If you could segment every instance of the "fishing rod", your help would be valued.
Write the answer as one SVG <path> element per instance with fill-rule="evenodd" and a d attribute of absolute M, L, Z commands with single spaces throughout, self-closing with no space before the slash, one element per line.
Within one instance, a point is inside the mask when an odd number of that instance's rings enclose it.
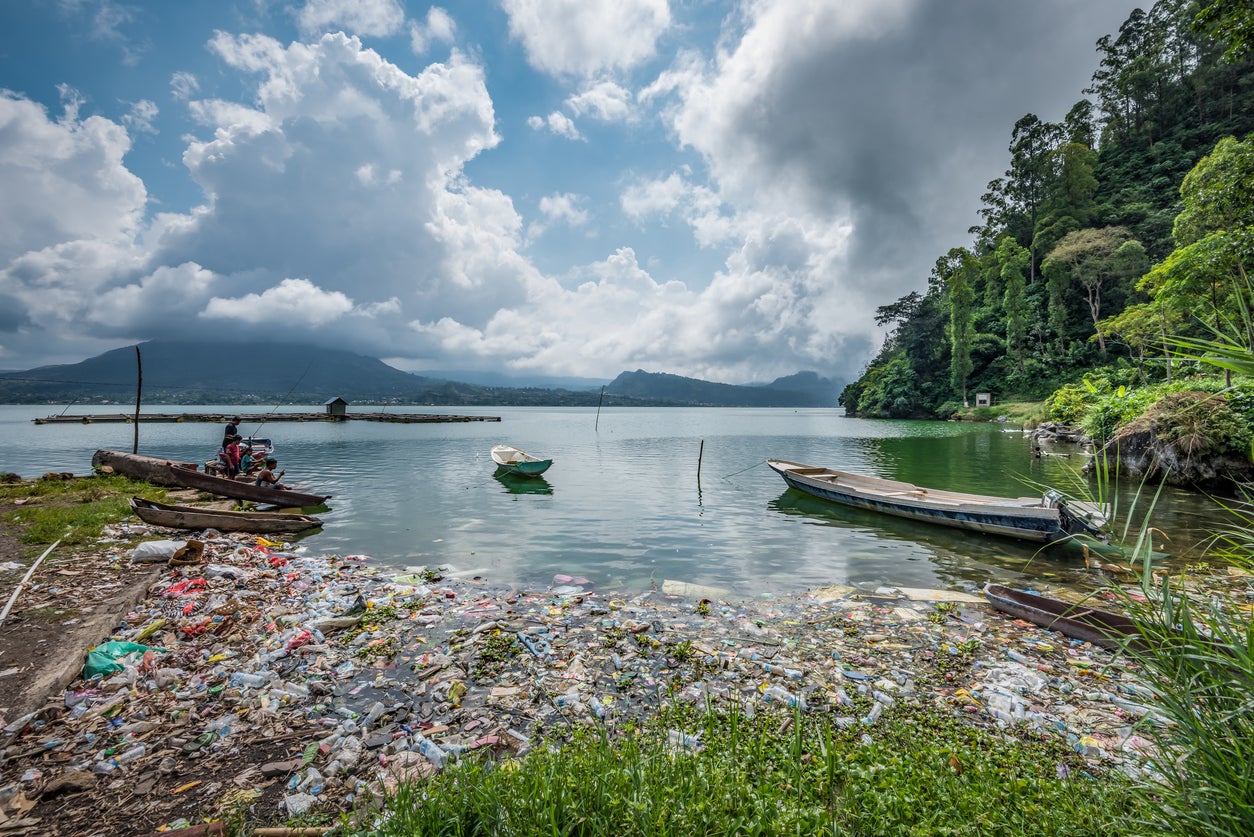
<path fill-rule="evenodd" d="M 314 363 L 316 359 L 311 359 L 305 370 L 279 402 L 277 402 L 272 410 L 266 414 L 260 423 L 250 436 L 250 438 L 255 436 L 269 419 L 280 407 L 282 402 L 287 400 L 299 385 Z"/>

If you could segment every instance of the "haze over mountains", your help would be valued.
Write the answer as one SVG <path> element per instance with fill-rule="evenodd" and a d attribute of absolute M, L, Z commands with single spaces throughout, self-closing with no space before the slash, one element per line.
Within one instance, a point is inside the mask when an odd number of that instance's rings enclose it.
<path fill-rule="evenodd" d="M 138 369 L 142 367 L 142 396 L 145 403 L 182 404 L 315 404 L 340 396 L 352 403 L 448 406 L 573 406 L 602 404 L 613 406 L 833 407 L 844 384 L 805 371 L 764 385 L 732 385 L 639 370 L 623 373 L 609 383 L 592 379 L 525 378 L 479 373 L 465 376 L 476 380 L 454 380 L 435 376 L 460 374 L 447 372 L 416 375 L 393 368 L 378 359 L 324 347 L 283 344 L 150 341 L 135 347 L 112 350 L 79 363 L 0 373 L 0 403 L 95 404 L 134 404 Z"/>

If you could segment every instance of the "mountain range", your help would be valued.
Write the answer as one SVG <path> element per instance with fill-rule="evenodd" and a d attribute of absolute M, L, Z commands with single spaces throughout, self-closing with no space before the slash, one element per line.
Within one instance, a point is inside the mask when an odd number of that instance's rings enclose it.
<path fill-rule="evenodd" d="M 458 406 L 642 406 L 833 407 L 844 382 L 833 382 L 813 372 L 803 372 L 762 385 L 732 385 L 639 370 L 623 373 L 607 384 L 591 379 L 546 379 L 567 382 L 569 386 L 500 386 L 436 377 L 455 373 L 412 374 L 390 366 L 380 360 L 350 352 L 310 345 L 152 341 L 133 347 L 113 350 L 80 362 L 0 374 L 0 403 L 93 404 L 134 404 L 138 383 L 144 402 L 170 404 L 318 404 L 339 396 L 352 403 Z M 480 372 L 480 380 L 509 380 L 503 376 L 497 379 Z"/>

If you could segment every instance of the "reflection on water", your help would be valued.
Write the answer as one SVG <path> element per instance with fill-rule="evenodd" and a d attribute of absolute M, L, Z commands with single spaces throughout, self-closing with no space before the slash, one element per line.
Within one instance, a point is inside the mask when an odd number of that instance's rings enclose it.
<path fill-rule="evenodd" d="M 957 490 L 1002 496 L 1034 495 L 1039 485 L 1089 489 L 1080 456 L 1034 458 L 1024 436 L 993 425 L 844 419 L 838 410 L 631 408 L 596 408 L 466 408 L 442 412 L 501 416 L 502 423 L 270 423 L 244 430 L 273 438 L 287 482 L 330 495 L 322 530 L 300 541 L 307 550 L 367 556 L 381 568 L 441 564 L 482 571 L 492 583 L 544 586 L 558 573 L 589 578 L 601 589 L 646 590 L 667 578 L 720 587 L 741 595 L 787 592 L 830 583 L 965 588 L 1020 579 L 1082 584 L 1093 578 L 1078 547 L 1035 545 L 848 509 L 789 490 L 764 461 L 779 458 Z M 0 405 L 0 469 L 34 477 L 51 470 L 86 473 L 96 448 L 131 450 L 134 426 L 99 424 L 33 425 L 31 419 L 57 410 Z M 1157 549 L 1166 536 L 1172 565 L 1197 560 L 1201 545 L 1225 518 L 1207 497 L 1165 488 L 1151 511 Z M 140 424 L 140 452 L 185 461 L 210 459 L 221 439 L 221 424 Z M 489 452 L 505 434 L 525 449 L 552 452 L 562 463 L 537 480 L 497 477 Z M 1130 508 L 1149 508 L 1132 485 L 1119 489 L 1120 524 Z M 204 412 L 231 412 L 229 406 L 197 408 Z"/>
<path fill-rule="evenodd" d="M 493 476 L 503 487 L 508 494 L 552 495 L 553 487 L 543 476 L 529 477 L 524 477 L 499 469 Z"/>

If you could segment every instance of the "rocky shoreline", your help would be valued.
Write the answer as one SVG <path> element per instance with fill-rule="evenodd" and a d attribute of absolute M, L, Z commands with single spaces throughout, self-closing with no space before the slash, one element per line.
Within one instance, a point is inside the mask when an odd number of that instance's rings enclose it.
<path fill-rule="evenodd" d="M 619 724 L 681 700 L 758 712 L 799 705 L 841 725 L 874 724 L 884 708 L 902 701 L 958 713 L 981 725 L 1023 725 L 1063 739 L 1098 770 L 1116 767 L 1135 774 L 1150 743 L 1131 727 L 1152 710 L 1134 672 L 1107 651 L 1010 619 L 970 592 L 828 587 L 785 598 L 722 602 L 711 590 L 673 585 L 627 597 L 566 575 L 536 589 L 499 589 L 482 580 L 427 570 L 398 573 L 362 556 L 321 555 L 256 538 L 205 532 L 194 547 L 176 553 L 166 539 L 186 536 L 126 523 L 112 528 L 117 543 L 146 539 L 127 559 L 154 560 L 161 575 L 96 648 L 89 661 L 106 670 L 73 682 L 30 715 L 6 717 L 0 764 L 0 809 L 16 833 L 130 835 L 187 827 L 244 809 L 252 822 L 283 822 L 304 813 L 343 811 L 476 750 L 508 758 L 579 723 Z M 119 562 L 119 547 L 99 560 Z M 75 666 L 90 662 L 74 650 Z"/>

